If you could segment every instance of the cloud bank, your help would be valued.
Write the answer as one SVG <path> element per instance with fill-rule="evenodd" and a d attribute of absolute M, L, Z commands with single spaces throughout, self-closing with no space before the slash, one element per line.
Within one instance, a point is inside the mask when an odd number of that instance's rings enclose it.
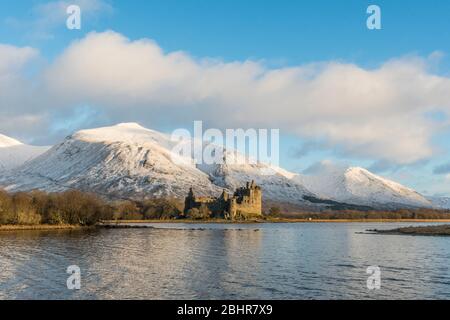
<path fill-rule="evenodd" d="M 70 115 L 71 110 L 80 105 L 90 105 L 100 110 L 112 123 L 133 120 L 152 127 L 161 122 L 190 126 L 193 120 L 202 120 L 211 126 L 225 128 L 280 128 L 282 132 L 294 134 L 305 141 L 320 141 L 338 148 L 348 155 L 403 165 L 417 162 L 432 157 L 437 151 L 430 140 L 449 124 L 447 118 L 450 111 L 450 78 L 435 74 L 430 69 L 435 55 L 426 58 L 410 57 L 389 60 L 376 69 L 366 69 L 350 63 L 326 62 L 275 69 L 267 68 L 263 62 L 253 61 L 226 62 L 208 58 L 194 58 L 184 52 L 164 52 L 154 41 L 147 39 L 132 41 L 120 34 L 110 31 L 102 33 L 92 33 L 73 43 L 38 75 L 24 81 L 22 66 L 32 57 L 23 52 L 23 58 L 18 60 L 15 68 L 4 67 L 0 61 L 0 80 L 5 72 L 9 78 L 1 83 L 0 120 L 7 115 L 14 118 L 14 127 L 27 123 L 29 130 L 46 130 L 54 113 Z M 19 79 L 23 88 L 4 93 L 10 78 L 14 87 L 14 78 Z M 426 115 L 438 111 L 442 116 L 439 121 Z M 29 92 L 33 97 L 31 102 L 21 96 L 21 91 Z M 10 50 L 0 46 L 0 58 Z M 28 48 L 13 48 L 25 52 Z"/>
<path fill-rule="evenodd" d="M 439 174 L 437 175 L 444 174 L 450 174 L 450 162 L 435 167 L 433 171 L 434 174 Z"/>

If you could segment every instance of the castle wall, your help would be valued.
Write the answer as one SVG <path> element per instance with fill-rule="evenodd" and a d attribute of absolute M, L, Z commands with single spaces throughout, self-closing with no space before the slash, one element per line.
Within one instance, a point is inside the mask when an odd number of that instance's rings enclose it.
<path fill-rule="evenodd" d="M 262 193 L 260 188 L 256 188 L 248 190 L 248 195 L 245 195 L 237 199 L 234 207 L 234 211 L 232 214 L 233 217 L 237 219 L 253 217 L 257 217 L 262 215 Z"/>
<path fill-rule="evenodd" d="M 232 219 L 244 219 L 254 217 L 262 216 L 262 191 L 252 180 L 252 183 L 247 183 L 246 187 L 237 189 L 232 197 L 231 197 L 224 191 L 220 198 L 200 197 L 195 197 L 191 188 L 188 196 L 185 200 L 185 208 L 184 212 L 185 214 L 191 209 L 196 208 L 198 209 L 203 206 L 206 206 L 210 212 L 210 217 Z"/>

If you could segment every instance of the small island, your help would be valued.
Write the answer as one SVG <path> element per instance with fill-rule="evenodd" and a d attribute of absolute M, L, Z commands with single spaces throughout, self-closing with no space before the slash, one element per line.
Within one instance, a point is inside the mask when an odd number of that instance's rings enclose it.
<path fill-rule="evenodd" d="M 434 226 L 424 226 L 412 227 L 414 226 L 400 228 L 389 230 L 366 230 L 371 231 L 377 234 L 405 235 L 431 236 L 450 236 L 450 225 L 438 225 Z"/>

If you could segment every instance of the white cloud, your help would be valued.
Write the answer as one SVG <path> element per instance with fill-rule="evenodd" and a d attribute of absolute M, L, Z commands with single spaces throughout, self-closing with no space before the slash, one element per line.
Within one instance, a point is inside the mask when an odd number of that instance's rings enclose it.
<path fill-rule="evenodd" d="M 28 129 L 35 127 L 40 117 L 38 110 L 33 110 L 33 102 L 36 102 L 39 98 L 35 96 L 33 85 L 29 78 L 25 74 L 25 67 L 35 60 L 39 54 L 37 50 L 28 47 L 20 48 L 8 45 L 0 45 L 0 131 L 4 133 L 15 132 L 17 137 L 22 137 L 23 133 L 30 132 Z"/>
<path fill-rule="evenodd" d="M 441 128 L 424 114 L 428 112 L 440 111 L 448 114 L 450 110 L 450 79 L 432 73 L 427 66 L 435 64 L 436 54 L 432 54 L 429 58 L 408 57 L 389 61 L 378 68 L 370 70 L 351 64 L 332 62 L 311 64 L 288 68 L 270 69 L 256 61 L 230 62 L 208 59 L 195 59 L 183 52 L 166 53 L 154 42 L 147 39 L 132 41 L 115 32 L 93 33 L 69 46 L 39 78 L 40 85 L 39 94 L 49 101 L 47 112 L 53 106 L 62 109 L 88 103 L 102 108 L 112 121 L 136 120 L 148 125 L 154 125 L 157 120 L 186 125 L 191 125 L 190 121 L 197 119 L 207 121 L 209 125 L 223 127 L 252 127 L 279 128 L 284 132 L 293 133 L 304 139 L 319 140 L 335 145 L 348 154 L 400 164 L 409 164 L 431 157 L 435 151 L 430 139 Z"/>
<path fill-rule="evenodd" d="M 32 48 L 28 47 L 20 48 L 13 46 L 0 44 L 0 76 L 5 77 L 3 76 L 10 75 L 16 73 L 21 70 L 28 63 L 34 58 L 38 56 L 38 51 Z"/>

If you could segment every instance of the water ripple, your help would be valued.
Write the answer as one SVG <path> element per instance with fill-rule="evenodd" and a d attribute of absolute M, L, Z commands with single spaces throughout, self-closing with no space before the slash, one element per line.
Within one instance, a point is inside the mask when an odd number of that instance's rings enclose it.
<path fill-rule="evenodd" d="M 0 299 L 422 299 L 450 299 L 450 276 L 448 263 L 450 256 L 449 238 L 429 237 L 375 236 L 355 233 L 369 229 L 381 228 L 378 224 L 360 224 L 256 224 L 229 225 L 217 224 L 159 224 L 149 229 L 105 229 L 82 231 L 43 232 L 39 231 L 0 233 Z M 82 288 L 78 291 L 68 290 L 66 268 L 73 264 L 80 266 L 82 273 Z M 382 285 L 380 290 L 371 291 L 367 289 L 367 266 L 380 266 Z M 390 228 L 401 226 L 393 223 Z"/>

